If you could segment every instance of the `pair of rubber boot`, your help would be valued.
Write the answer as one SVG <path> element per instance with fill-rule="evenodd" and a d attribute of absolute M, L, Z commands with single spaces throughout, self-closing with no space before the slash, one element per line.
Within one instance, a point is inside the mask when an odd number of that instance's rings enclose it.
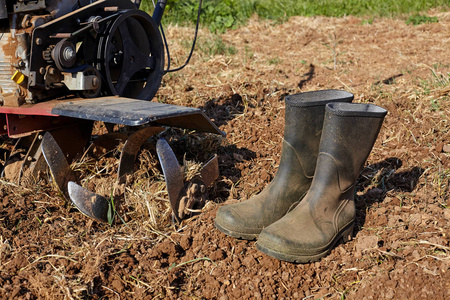
<path fill-rule="evenodd" d="M 216 214 L 215 226 L 225 234 L 238 238 L 252 240 L 258 238 L 257 247 L 260 251 L 281 260 L 302 263 L 316 260 L 327 255 L 338 241 L 342 239 L 346 241 L 351 238 L 355 221 L 354 187 L 358 176 L 374 144 L 387 111 L 380 107 L 372 104 L 352 103 L 353 94 L 335 89 L 303 93 L 287 96 L 285 100 L 286 104 L 284 138 L 279 168 L 272 182 L 259 194 L 245 201 L 221 207 Z"/>

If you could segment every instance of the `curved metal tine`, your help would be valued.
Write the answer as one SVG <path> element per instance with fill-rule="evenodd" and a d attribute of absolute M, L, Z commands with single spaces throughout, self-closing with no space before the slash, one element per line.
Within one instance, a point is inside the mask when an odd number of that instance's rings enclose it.
<path fill-rule="evenodd" d="M 216 153 L 203 167 L 200 172 L 200 173 L 202 180 L 206 187 L 209 187 L 219 176 L 218 157 Z"/>
<path fill-rule="evenodd" d="M 70 198 L 72 202 L 81 212 L 87 216 L 99 221 L 108 223 L 108 212 L 111 212 L 110 204 L 108 200 L 101 196 L 89 191 L 72 181 L 68 181 L 68 193 Z"/>
<path fill-rule="evenodd" d="M 179 222 L 180 220 L 178 213 L 179 202 L 180 198 L 180 194 L 184 187 L 183 176 L 181 168 L 173 151 L 165 139 L 159 139 L 157 143 L 157 152 L 158 156 L 164 175 L 172 211 L 176 221 Z"/>
<path fill-rule="evenodd" d="M 75 176 L 73 172 L 72 172 L 63 152 L 53 137 L 49 132 L 46 132 L 43 138 L 40 146 L 44 157 L 50 169 L 52 177 L 57 186 L 67 199 L 70 199 L 67 187 L 69 181 L 75 181 Z"/>
<path fill-rule="evenodd" d="M 134 133 L 127 139 L 124 145 L 121 153 L 118 171 L 117 176 L 117 181 L 120 185 L 125 180 L 125 176 L 134 172 L 134 166 L 137 154 L 139 151 L 143 143 L 149 139 L 150 137 L 163 131 L 165 129 L 161 127 L 146 127 Z"/>
<path fill-rule="evenodd" d="M 41 149 L 44 157 L 50 169 L 53 179 L 58 187 L 67 199 L 70 199 L 73 204 L 84 214 L 99 221 L 108 222 L 107 214 L 108 216 L 109 203 L 105 198 L 88 191 L 75 183 L 75 176 L 70 167 L 61 149 L 51 134 L 47 131 L 44 135 L 41 145 Z"/>

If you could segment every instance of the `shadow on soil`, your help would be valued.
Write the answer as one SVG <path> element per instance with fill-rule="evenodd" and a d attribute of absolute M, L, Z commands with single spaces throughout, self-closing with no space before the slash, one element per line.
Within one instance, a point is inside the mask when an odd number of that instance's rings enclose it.
<path fill-rule="evenodd" d="M 301 80 L 298 84 L 298 88 L 301 89 L 302 89 L 304 85 L 313 79 L 315 72 L 315 66 L 312 64 L 310 64 L 309 67 L 309 69 L 307 73 L 303 74 L 304 79 Z"/>
<path fill-rule="evenodd" d="M 215 190 L 210 193 L 211 199 L 227 199 L 231 190 L 233 185 L 239 181 L 242 175 L 238 165 L 243 162 L 251 160 L 256 158 L 256 153 L 244 147 L 239 148 L 235 145 L 227 145 L 225 144 L 217 148 L 217 153 L 219 157 L 219 170 L 221 177 L 226 179 L 218 182 Z M 202 107 L 200 107 L 214 122 L 218 126 L 226 125 L 234 119 L 244 113 L 246 104 L 250 108 L 256 108 L 252 103 L 245 103 L 239 94 L 234 94 L 229 97 L 209 101 Z"/>
<path fill-rule="evenodd" d="M 355 235 L 364 224 L 366 219 L 366 209 L 377 203 L 383 202 L 388 191 L 401 192 L 412 192 L 418 183 L 419 179 L 425 170 L 418 167 L 413 167 L 406 171 L 398 172 L 396 171 L 402 166 L 402 162 L 399 158 L 391 157 L 393 158 L 388 158 L 378 163 L 367 166 L 361 173 L 356 185 L 356 192 L 367 191 L 362 195 L 356 197 L 356 229 Z"/>
<path fill-rule="evenodd" d="M 238 116 L 244 113 L 245 105 L 248 105 L 249 108 L 256 108 L 250 103 L 245 104 L 240 94 L 234 94 L 229 97 L 219 99 L 215 99 L 207 101 L 204 106 L 199 108 L 203 110 L 207 116 L 214 120 L 214 122 L 217 126 L 221 126 L 226 124 Z"/>

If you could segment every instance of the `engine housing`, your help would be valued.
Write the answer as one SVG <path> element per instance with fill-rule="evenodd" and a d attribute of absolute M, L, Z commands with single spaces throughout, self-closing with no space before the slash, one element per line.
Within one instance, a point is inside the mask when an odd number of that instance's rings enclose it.
<path fill-rule="evenodd" d="M 29 1 L 21 0 L 8 2 L 0 0 L 0 86 L 1 90 L 0 105 L 17 107 L 25 103 L 35 103 L 59 97 L 76 96 L 87 98 L 94 98 L 99 96 L 116 95 L 138 99 L 151 100 L 159 88 L 164 71 L 164 50 L 161 36 L 158 27 L 152 18 L 129 0 L 35 0 Z"/>

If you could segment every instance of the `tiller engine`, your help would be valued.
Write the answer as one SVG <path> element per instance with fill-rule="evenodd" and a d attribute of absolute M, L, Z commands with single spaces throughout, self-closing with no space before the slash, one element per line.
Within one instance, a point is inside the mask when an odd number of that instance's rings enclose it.
<path fill-rule="evenodd" d="M 140 127 L 126 139 L 121 154 L 117 182 L 122 184 L 126 175 L 133 172 L 134 162 L 142 144 L 152 136 L 161 132 L 164 126 L 172 126 L 224 135 L 199 109 L 151 102 L 160 87 L 165 65 L 164 45 L 159 26 L 164 11 L 166 0 L 160 0 L 156 4 L 153 17 L 138 9 L 141 1 L 119 0 L 0 0 L 0 134 L 18 139 L 13 149 L 4 153 L 2 175 L 20 181 L 25 175 L 34 176 L 49 166 L 53 179 L 63 194 L 83 213 L 100 221 L 107 221 L 111 207 L 108 200 L 79 186 L 67 162 L 81 152 L 91 138 L 93 121 L 102 121 L 110 131 L 115 124 Z M 174 219 L 181 220 L 193 206 L 203 201 L 205 188 L 213 182 L 218 175 L 217 156 L 207 162 L 194 182 L 184 183 L 178 162 L 167 142 L 161 138 L 157 144 L 157 151 L 166 181 Z M 116 132 L 109 132 L 110 139 L 118 139 Z M 104 142 L 109 138 L 107 134 L 96 139 Z M 26 147 L 26 154 L 18 150 Z"/>

